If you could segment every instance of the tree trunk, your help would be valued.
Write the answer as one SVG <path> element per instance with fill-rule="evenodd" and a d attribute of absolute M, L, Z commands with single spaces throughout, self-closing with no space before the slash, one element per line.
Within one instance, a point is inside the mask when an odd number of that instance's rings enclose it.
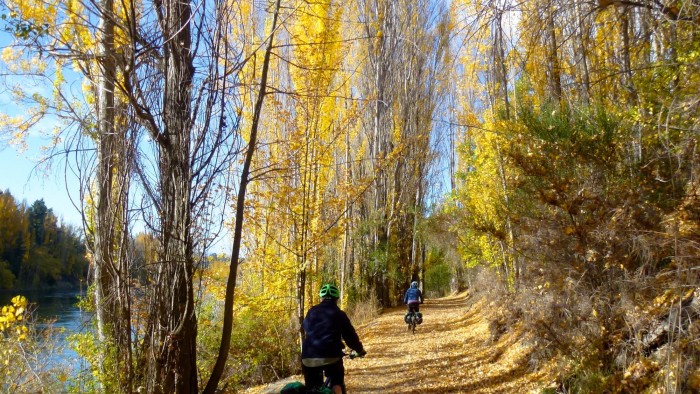
<path fill-rule="evenodd" d="M 110 230 L 112 203 L 112 174 L 114 141 L 115 137 L 114 122 L 114 88 L 115 84 L 114 55 L 114 22 L 110 14 L 113 7 L 113 0 L 103 0 L 102 7 L 104 14 L 101 21 L 101 26 L 103 33 L 100 42 L 101 62 L 98 83 L 98 130 L 97 207 L 94 226 L 94 248 L 93 252 L 95 261 L 94 269 L 97 334 L 100 341 L 105 341 L 109 336 L 105 328 L 111 323 L 110 317 L 114 316 L 113 309 L 108 301 L 107 293 L 112 287 L 112 283 L 109 268 L 113 265 L 111 259 L 111 247 Z"/>
<path fill-rule="evenodd" d="M 497 94 L 503 101 L 506 119 L 510 119 L 510 106 L 508 92 L 508 75 L 505 56 L 505 47 L 503 35 L 502 19 L 503 15 L 501 11 L 497 11 L 494 22 L 494 41 L 493 52 L 494 74 L 497 86 Z"/>
<path fill-rule="evenodd" d="M 127 255 L 129 239 L 127 231 L 126 220 L 129 190 L 130 146 L 125 128 L 116 130 L 115 89 L 117 66 L 114 39 L 115 24 L 113 12 L 114 6 L 113 0 L 103 0 L 101 4 L 99 52 L 99 74 L 97 86 L 97 116 L 98 120 L 97 147 L 97 204 L 94 220 L 93 240 L 95 304 L 98 338 L 104 347 L 115 351 L 100 353 L 100 368 L 103 376 L 114 380 L 102 379 L 103 390 L 128 393 L 132 391 L 133 379 L 130 328 L 130 300 L 128 288 L 129 273 Z M 107 354 L 114 354 L 114 360 L 106 361 Z"/>
<path fill-rule="evenodd" d="M 561 104 L 562 97 L 561 74 L 558 52 L 558 46 L 556 34 L 556 27 L 554 23 L 554 12 L 551 6 L 546 10 L 546 25 L 548 37 L 549 52 L 548 57 L 547 67 L 549 79 L 550 91 L 552 98 L 556 103 Z"/>
<path fill-rule="evenodd" d="M 158 301 L 158 326 L 156 335 L 158 347 L 153 350 L 158 351 L 154 388 L 165 393 L 193 393 L 198 391 L 196 359 L 196 342 L 197 330 L 192 283 L 194 271 L 193 245 L 190 230 L 192 223 L 190 201 L 191 178 L 192 174 L 190 152 L 192 86 L 194 73 L 191 48 L 191 11 L 189 3 L 172 0 L 167 0 L 164 7 L 168 10 L 162 22 L 164 36 L 169 38 L 164 47 L 165 87 L 163 99 L 163 119 L 165 140 L 159 145 L 161 190 L 161 251 L 157 279 L 160 286 Z"/>
<path fill-rule="evenodd" d="M 584 22 L 584 17 L 581 0 L 575 0 L 576 14 L 578 28 L 577 31 L 577 38 L 579 46 L 580 63 L 581 63 L 579 67 L 582 78 L 581 99 L 587 106 L 590 102 L 590 89 L 591 89 L 589 68 L 588 63 L 588 52 L 587 41 L 589 36 L 588 31 Z"/>
<path fill-rule="evenodd" d="M 629 7 L 625 6 L 620 11 L 620 16 L 621 26 L 620 28 L 622 43 L 623 77 L 623 83 L 628 93 L 627 98 L 627 107 L 629 108 L 638 105 L 639 99 L 632 75 L 631 51 L 630 34 L 630 16 L 631 12 Z M 642 159 L 642 126 L 638 123 L 635 127 L 636 131 L 632 143 L 632 156 L 635 162 L 639 163 Z"/>
<path fill-rule="evenodd" d="M 299 345 L 301 346 L 305 337 L 305 333 L 303 329 L 303 321 L 305 317 L 305 307 L 306 277 L 306 269 L 302 268 L 297 277 L 297 309 L 299 328 Z"/>
<path fill-rule="evenodd" d="M 218 355 L 208 382 L 204 390 L 204 394 L 214 394 L 222 376 L 230 347 L 233 319 L 233 305 L 241 243 L 244 214 L 246 191 L 249 182 L 250 168 L 256 145 L 258 127 L 267 87 L 267 78 L 270 60 L 280 7 L 280 0 L 276 0 L 272 24 L 264 59 L 258 96 L 255 104 L 248 147 L 242 169 L 237 199 L 233 241 L 229 273 L 226 290 L 225 299 L 222 335 Z"/>

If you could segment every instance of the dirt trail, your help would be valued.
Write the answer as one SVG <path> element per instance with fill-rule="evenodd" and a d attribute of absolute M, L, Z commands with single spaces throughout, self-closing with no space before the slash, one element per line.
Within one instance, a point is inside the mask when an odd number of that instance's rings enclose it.
<path fill-rule="evenodd" d="M 538 393 L 546 384 L 546 377 L 551 375 L 549 368 L 530 372 L 527 363 L 527 350 L 519 344 L 515 335 L 506 333 L 496 342 L 491 342 L 487 322 L 480 310 L 485 307 L 483 302 L 472 303 L 466 294 L 426 301 L 421 310 L 425 321 L 418 327 L 415 335 L 411 334 L 403 323 L 404 308 L 395 308 L 387 311 L 369 323 L 356 327 L 368 353 L 364 359 L 345 360 L 348 393 Z M 270 393 L 279 392 L 279 385 L 267 389 L 249 390 L 245 393 Z"/>

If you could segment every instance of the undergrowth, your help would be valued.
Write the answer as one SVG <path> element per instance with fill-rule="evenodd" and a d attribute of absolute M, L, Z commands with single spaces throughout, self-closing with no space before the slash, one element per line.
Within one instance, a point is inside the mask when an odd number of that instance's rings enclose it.
<path fill-rule="evenodd" d="M 531 348 L 530 366 L 533 370 L 553 361 L 559 364 L 556 388 L 544 388 L 542 393 L 691 393 L 700 392 L 700 323 L 697 319 L 700 305 L 700 292 L 692 286 L 680 286 L 676 280 L 680 277 L 686 283 L 692 279 L 680 274 L 674 281 L 665 280 L 670 276 L 670 270 L 652 279 L 626 276 L 614 281 L 601 281 L 597 287 L 587 289 L 570 277 L 554 282 L 554 272 L 539 276 L 540 284 L 534 280 L 512 292 L 492 284 L 499 279 L 496 271 L 482 270 L 475 277 L 472 291 L 490 300 L 492 304 L 502 306 L 489 314 L 491 341 L 497 341 L 504 333 L 517 327 L 522 330 Z"/>

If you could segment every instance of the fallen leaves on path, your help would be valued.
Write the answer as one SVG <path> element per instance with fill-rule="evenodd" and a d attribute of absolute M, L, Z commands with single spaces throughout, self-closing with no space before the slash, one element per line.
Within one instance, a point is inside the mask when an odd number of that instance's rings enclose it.
<path fill-rule="evenodd" d="M 455 296 L 426 301 L 421 310 L 424 317 L 423 325 L 418 326 L 415 335 L 408 331 L 403 321 L 404 308 L 397 308 L 387 311 L 376 319 L 356 328 L 369 354 L 363 359 L 345 360 L 347 393 L 357 394 L 366 393 L 537 393 L 546 385 L 547 376 L 552 376 L 552 368 L 548 367 L 535 371 L 529 370 L 527 362 L 528 349 L 521 345 L 516 334 L 507 332 L 496 343 L 491 342 L 488 324 L 483 312 L 486 305 L 485 301 L 473 302 L 465 293 Z M 268 386 L 267 390 L 251 391 L 245 393 L 273 393 Z"/>
<path fill-rule="evenodd" d="M 529 371 L 527 363 L 527 349 L 519 344 L 514 334 L 505 334 L 497 343 L 491 343 L 488 322 L 481 312 L 485 302 L 470 303 L 466 293 L 456 296 L 426 301 L 422 308 L 424 323 L 419 326 L 415 335 L 408 332 L 403 322 L 404 308 L 398 308 L 357 329 L 369 353 L 365 359 L 346 362 L 346 381 L 349 393 L 516 393 L 539 392 L 547 375 L 547 369 L 537 372 Z"/>

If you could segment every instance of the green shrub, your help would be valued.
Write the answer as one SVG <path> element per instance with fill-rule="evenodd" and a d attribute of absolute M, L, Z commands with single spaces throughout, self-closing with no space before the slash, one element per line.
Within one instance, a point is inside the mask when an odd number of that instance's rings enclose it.
<path fill-rule="evenodd" d="M 574 394 L 603 394 L 607 389 L 606 376 L 599 371 L 580 370 L 566 378 L 563 385 L 567 393 Z"/>
<path fill-rule="evenodd" d="M 429 251 L 425 264 L 424 291 L 430 294 L 431 297 L 438 297 L 446 295 L 450 292 L 450 283 L 453 276 L 449 265 L 445 258 L 444 251 L 434 248 Z"/>

